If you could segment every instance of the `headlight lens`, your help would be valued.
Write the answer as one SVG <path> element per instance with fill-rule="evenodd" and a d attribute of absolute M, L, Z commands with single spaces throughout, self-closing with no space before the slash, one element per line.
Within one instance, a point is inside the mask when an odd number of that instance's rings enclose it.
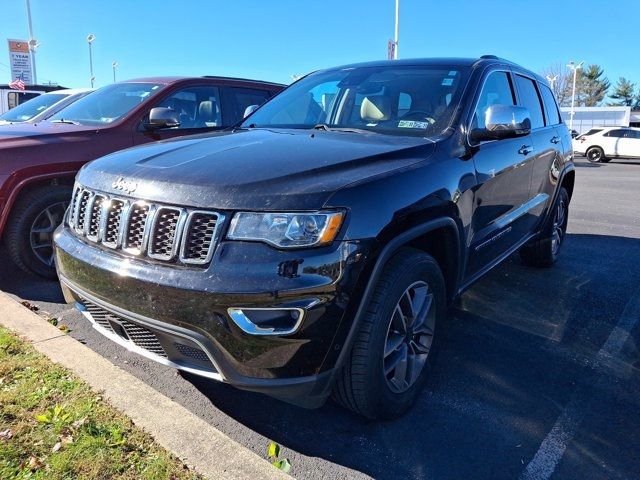
<path fill-rule="evenodd" d="M 293 248 L 325 245 L 333 241 L 337 234 L 342 222 L 343 212 L 277 213 L 263 213 L 239 212 L 234 215 L 227 238 L 235 240 L 262 241 L 280 248 Z"/>

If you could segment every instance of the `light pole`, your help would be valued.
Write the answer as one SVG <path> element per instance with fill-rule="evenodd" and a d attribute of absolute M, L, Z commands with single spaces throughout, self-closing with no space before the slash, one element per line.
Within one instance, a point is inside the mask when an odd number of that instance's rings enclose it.
<path fill-rule="evenodd" d="M 115 61 L 112 62 L 113 76 L 113 81 L 115 84 L 116 80 L 116 68 L 118 65 L 119 64 Z"/>
<path fill-rule="evenodd" d="M 94 82 L 95 78 L 93 74 L 92 53 L 92 44 L 95 39 L 95 35 L 91 34 L 89 34 L 86 39 L 88 43 L 89 49 L 90 71 L 90 78 L 91 88 L 95 87 L 94 86 Z"/>
<path fill-rule="evenodd" d="M 396 0 L 395 5 L 395 27 L 394 42 L 395 46 L 394 51 L 394 60 L 398 60 L 398 54 L 399 20 L 399 0 Z"/>
<path fill-rule="evenodd" d="M 28 23 L 29 33 L 29 39 L 28 43 L 31 54 L 30 58 L 32 73 L 32 83 L 37 85 L 36 64 L 35 57 L 36 49 L 39 45 L 38 41 L 34 38 L 33 33 L 31 14 L 30 5 L 30 0 L 25 0 L 26 6 Z"/>
<path fill-rule="evenodd" d="M 575 96 L 577 73 L 578 69 L 582 68 L 584 61 L 582 61 L 576 65 L 574 61 L 570 61 L 567 65 L 573 72 L 573 80 L 572 95 L 570 117 L 570 123 L 569 127 L 570 131 L 573 130 L 573 123 L 575 112 Z"/>
<path fill-rule="evenodd" d="M 554 91 L 554 87 L 555 83 L 559 77 L 559 75 L 556 75 L 552 77 L 551 75 L 547 75 L 546 78 L 549 81 L 550 85 L 552 91 Z"/>

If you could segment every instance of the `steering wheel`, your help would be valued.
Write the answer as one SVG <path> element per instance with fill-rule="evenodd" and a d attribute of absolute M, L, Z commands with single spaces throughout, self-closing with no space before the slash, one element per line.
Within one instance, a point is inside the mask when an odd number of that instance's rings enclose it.
<path fill-rule="evenodd" d="M 431 114 L 425 111 L 415 110 L 411 110 L 402 116 L 402 120 L 413 120 L 426 121 L 431 124 L 435 123 L 436 121 L 431 115 Z"/>

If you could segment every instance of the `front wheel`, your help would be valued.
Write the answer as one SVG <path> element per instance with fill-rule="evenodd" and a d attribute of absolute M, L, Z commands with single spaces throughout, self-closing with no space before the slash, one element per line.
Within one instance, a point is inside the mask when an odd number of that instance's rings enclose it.
<path fill-rule="evenodd" d="M 63 185 L 58 185 L 31 190 L 23 195 L 14 205 L 5 234 L 5 241 L 9 255 L 15 264 L 24 271 L 34 273 L 47 278 L 56 279 L 56 273 L 54 264 L 53 235 L 55 230 L 62 221 L 71 196 L 71 188 Z"/>
<path fill-rule="evenodd" d="M 385 267 L 380 278 L 361 324 L 350 354 L 334 387 L 333 398 L 343 406 L 370 419 L 393 419 L 405 413 L 414 403 L 427 378 L 437 350 L 439 325 L 445 314 L 446 305 L 444 279 L 437 262 L 430 256 L 418 250 L 407 248 L 397 253 Z"/>
<path fill-rule="evenodd" d="M 569 198 L 567 190 L 561 186 L 550 214 L 550 216 L 539 238 L 520 249 L 520 255 L 523 261 L 530 266 L 541 267 L 549 267 L 555 263 L 559 255 L 566 233 L 568 223 L 569 203 Z"/>
<path fill-rule="evenodd" d="M 603 163 L 607 161 L 603 150 L 601 147 L 592 147 L 587 150 L 585 155 L 589 162 L 596 163 Z"/>

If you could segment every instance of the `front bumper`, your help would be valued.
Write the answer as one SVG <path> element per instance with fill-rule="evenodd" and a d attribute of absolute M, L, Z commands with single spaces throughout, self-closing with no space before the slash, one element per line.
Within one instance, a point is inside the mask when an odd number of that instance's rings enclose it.
<path fill-rule="evenodd" d="M 365 246 L 358 242 L 340 242 L 330 247 L 300 251 L 279 251 L 260 243 L 238 242 L 221 242 L 216 249 L 210 266 L 205 269 L 187 268 L 133 258 L 86 243 L 62 226 L 55 234 L 56 263 L 66 300 L 78 303 L 84 314 L 100 332 L 129 349 L 165 364 L 203 376 L 227 382 L 239 388 L 266 393 L 277 398 L 308 407 L 321 405 L 330 392 L 333 368 L 352 314 L 359 302 L 349 294 L 358 291 L 357 280 L 362 269 Z M 251 335 L 242 330 L 229 315 L 228 308 L 282 308 L 301 309 L 305 316 L 296 331 L 288 335 L 276 336 Z"/>

